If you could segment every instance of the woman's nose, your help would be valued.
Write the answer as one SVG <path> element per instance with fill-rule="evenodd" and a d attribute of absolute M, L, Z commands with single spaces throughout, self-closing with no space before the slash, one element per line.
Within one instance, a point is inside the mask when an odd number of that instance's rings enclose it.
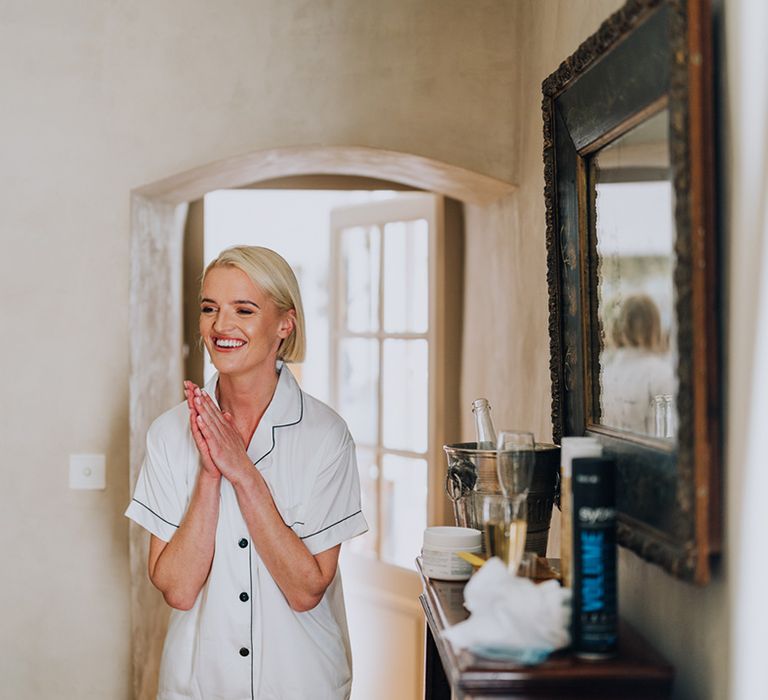
<path fill-rule="evenodd" d="M 232 328 L 233 327 L 232 320 L 232 316 L 224 311 L 219 311 L 214 318 L 213 329 L 214 331 L 222 333 Z"/>

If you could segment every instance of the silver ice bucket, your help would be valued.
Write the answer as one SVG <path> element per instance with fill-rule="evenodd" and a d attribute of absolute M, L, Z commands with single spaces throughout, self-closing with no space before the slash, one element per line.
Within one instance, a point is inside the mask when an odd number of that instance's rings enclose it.
<path fill-rule="evenodd" d="M 496 450 L 477 449 L 477 442 L 444 445 L 448 464 L 446 478 L 446 490 L 453 503 L 456 525 L 483 530 L 482 522 L 474 507 L 472 493 L 501 493 L 496 470 Z M 525 550 L 545 557 L 553 504 L 557 488 L 560 462 L 560 447 L 552 444 L 535 443 L 535 463 L 531 486 L 527 499 L 528 518 Z"/>

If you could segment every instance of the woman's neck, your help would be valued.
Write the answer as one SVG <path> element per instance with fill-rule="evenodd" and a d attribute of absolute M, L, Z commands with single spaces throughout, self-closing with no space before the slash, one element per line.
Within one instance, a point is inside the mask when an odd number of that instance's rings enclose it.
<path fill-rule="evenodd" d="M 272 399 L 278 382 L 279 376 L 274 364 L 263 371 L 246 375 L 239 375 L 219 374 L 216 397 L 222 411 L 230 413 L 233 417 L 236 425 L 247 445 L 253 433 Z"/>

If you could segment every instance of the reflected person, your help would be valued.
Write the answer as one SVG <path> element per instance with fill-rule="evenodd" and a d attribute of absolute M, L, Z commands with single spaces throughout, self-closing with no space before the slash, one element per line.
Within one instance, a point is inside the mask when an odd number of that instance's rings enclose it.
<path fill-rule="evenodd" d="M 627 297 L 622 304 L 611 329 L 611 337 L 613 348 L 604 354 L 601 378 L 601 424 L 637 433 L 653 435 L 656 431 L 654 409 L 656 397 L 674 394 L 675 380 L 671 358 L 662 330 L 659 309 L 653 299 L 645 294 L 635 294 Z"/>
<path fill-rule="evenodd" d="M 148 564 L 149 577 L 173 609 L 161 661 L 158 700 L 236 700 L 264 698 L 312 698 L 332 700 L 348 698 L 351 686 L 351 656 L 338 563 L 341 543 L 365 532 L 354 444 L 344 421 L 326 405 L 302 391 L 286 363 L 303 361 L 305 341 L 302 302 L 294 273 L 282 257 L 267 248 L 242 246 L 226 250 L 206 268 L 202 282 L 199 330 L 217 373 L 202 389 L 190 381 L 184 382 L 185 401 L 155 419 L 148 432 L 146 456 L 127 515 L 151 533 Z"/>

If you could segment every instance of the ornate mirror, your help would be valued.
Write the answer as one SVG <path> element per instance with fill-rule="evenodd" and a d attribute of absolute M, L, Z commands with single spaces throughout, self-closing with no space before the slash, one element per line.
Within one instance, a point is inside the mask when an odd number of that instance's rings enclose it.
<path fill-rule="evenodd" d="M 543 83 L 544 148 L 554 440 L 567 435 L 595 435 L 618 464 L 619 542 L 680 577 L 700 583 L 709 580 L 709 556 L 720 547 L 720 502 L 716 255 L 714 212 L 710 18 L 708 4 L 701 0 L 630 0 Z"/>

